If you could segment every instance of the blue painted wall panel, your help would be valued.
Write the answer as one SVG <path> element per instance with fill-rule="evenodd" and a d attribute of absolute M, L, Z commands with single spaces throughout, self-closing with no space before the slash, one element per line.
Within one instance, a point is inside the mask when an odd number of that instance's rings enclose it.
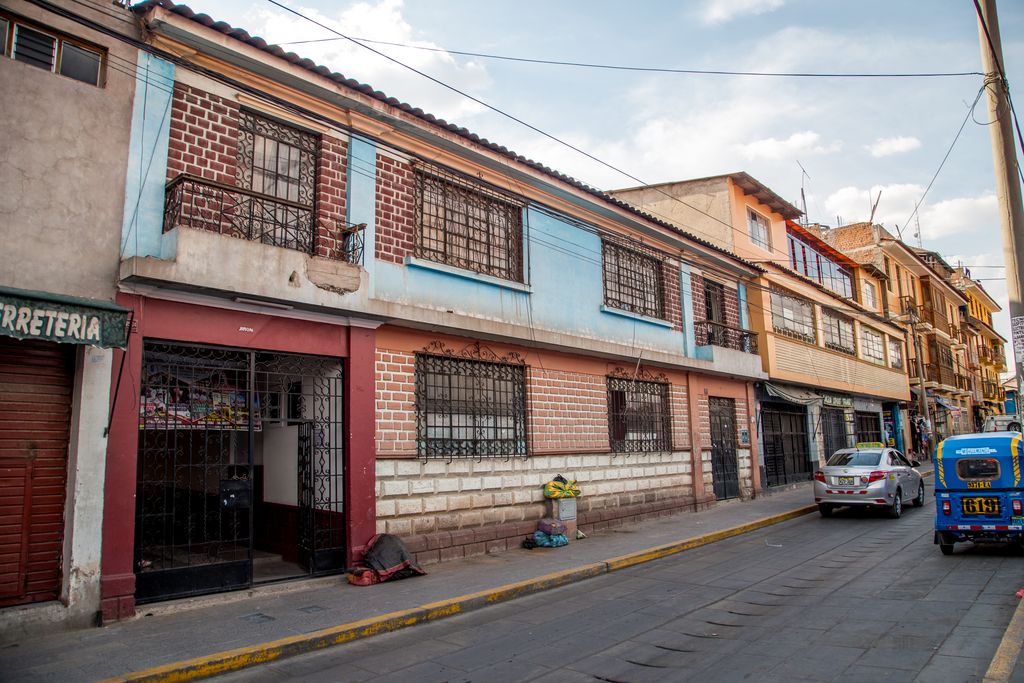
<path fill-rule="evenodd" d="M 601 241 L 598 235 L 544 212 L 529 208 L 526 212 L 530 292 L 517 291 L 474 279 L 471 274 L 464 277 L 420 267 L 376 262 L 375 296 L 392 301 L 466 313 L 509 323 L 596 338 L 632 342 L 674 353 L 683 353 L 683 334 L 663 325 L 602 311 L 603 299 Z"/>
<path fill-rule="evenodd" d="M 136 90 L 133 103 L 133 113 L 125 192 L 125 206 L 122 230 L 121 250 L 123 256 L 163 256 L 163 213 L 172 100 L 175 66 L 140 50 L 136 72 Z"/>
<path fill-rule="evenodd" d="M 378 149 L 374 143 L 358 136 L 352 136 L 349 141 L 348 178 L 346 203 L 347 221 L 351 224 L 365 223 L 364 238 L 364 252 L 363 263 L 369 275 L 371 289 L 375 281 L 374 275 L 376 264 L 374 257 L 375 249 L 376 154 Z"/>

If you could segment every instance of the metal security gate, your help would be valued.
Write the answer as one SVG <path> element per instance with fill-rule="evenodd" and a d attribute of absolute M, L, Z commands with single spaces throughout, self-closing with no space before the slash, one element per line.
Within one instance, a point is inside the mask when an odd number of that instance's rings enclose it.
<path fill-rule="evenodd" d="M 229 349 L 146 342 L 144 349 L 140 406 L 135 543 L 136 602 L 143 602 L 249 587 L 253 581 L 253 556 L 257 538 L 284 537 L 297 544 L 305 573 L 343 566 L 323 557 L 344 556 L 341 518 L 342 442 L 341 360 Z M 272 481 L 280 488 L 290 480 L 291 498 L 276 508 L 292 511 L 274 533 L 267 533 L 265 517 L 255 529 L 255 510 L 264 505 L 264 463 L 273 460 L 277 469 Z M 253 484 L 259 472 L 259 487 Z"/>
<path fill-rule="evenodd" d="M 883 442 L 881 428 L 880 413 L 855 411 L 856 439 L 857 442 L 871 442 L 876 443 Z"/>
<path fill-rule="evenodd" d="M 65 496 L 75 352 L 72 345 L 0 337 L 0 607 L 58 599 L 61 587 Z"/>
<path fill-rule="evenodd" d="M 733 399 L 714 397 L 709 397 L 710 429 L 712 445 L 712 461 L 713 487 L 716 498 L 720 500 L 739 496 L 738 465 L 737 461 L 735 403 Z"/>
<path fill-rule="evenodd" d="M 763 404 L 761 412 L 762 434 L 765 459 L 766 481 L 767 485 L 774 486 L 810 479 L 812 471 L 809 458 L 805 408 L 792 407 L 786 403 Z"/>
<path fill-rule="evenodd" d="M 821 424 L 824 446 L 824 457 L 826 462 L 837 450 L 849 447 L 849 430 L 844 410 L 829 408 L 822 408 L 821 413 Z"/>

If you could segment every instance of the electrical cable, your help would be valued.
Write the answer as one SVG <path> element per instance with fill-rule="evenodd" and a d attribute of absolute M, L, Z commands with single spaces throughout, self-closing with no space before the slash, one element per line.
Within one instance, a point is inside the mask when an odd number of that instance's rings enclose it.
<path fill-rule="evenodd" d="M 713 75 L 736 76 L 818 78 L 919 78 L 944 77 L 983 76 L 981 72 L 935 72 L 913 73 L 825 73 L 793 72 L 767 72 L 644 67 L 530 58 L 474 52 L 362 38 L 339 36 L 339 37 L 283 42 L 277 45 L 295 45 L 347 40 L 359 43 L 367 43 L 482 58 L 535 64 L 624 71 L 694 75 Z"/>

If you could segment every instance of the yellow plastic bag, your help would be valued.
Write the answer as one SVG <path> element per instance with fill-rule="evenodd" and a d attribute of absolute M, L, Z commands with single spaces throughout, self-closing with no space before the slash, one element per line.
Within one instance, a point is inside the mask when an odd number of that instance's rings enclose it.
<path fill-rule="evenodd" d="M 545 484 L 543 488 L 543 493 L 546 498 L 556 499 L 558 498 L 577 497 L 581 495 L 581 490 L 576 481 L 560 482 L 556 480 L 552 480 Z"/>

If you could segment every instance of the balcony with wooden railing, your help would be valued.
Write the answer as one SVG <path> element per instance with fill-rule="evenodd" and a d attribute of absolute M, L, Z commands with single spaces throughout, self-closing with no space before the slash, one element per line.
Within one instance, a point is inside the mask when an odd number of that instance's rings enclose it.
<path fill-rule="evenodd" d="M 925 374 L 927 382 L 932 382 L 950 387 L 957 387 L 956 373 L 953 368 L 940 365 L 936 363 L 929 363 L 925 365 Z"/>
<path fill-rule="evenodd" d="M 987 380 L 982 383 L 982 395 L 985 401 L 1003 402 L 1005 399 L 1005 393 L 1003 388 L 997 383 L 992 381 Z"/>

